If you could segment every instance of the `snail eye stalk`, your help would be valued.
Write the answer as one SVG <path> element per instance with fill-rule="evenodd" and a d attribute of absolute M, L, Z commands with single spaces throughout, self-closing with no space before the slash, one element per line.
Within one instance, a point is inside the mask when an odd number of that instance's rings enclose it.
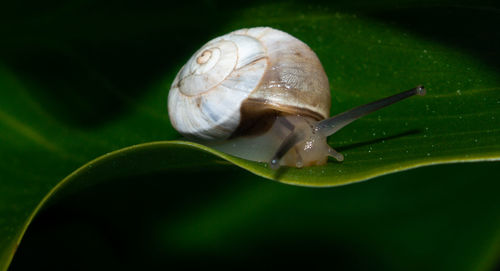
<path fill-rule="evenodd" d="M 329 136 L 333 134 L 342 128 L 354 121 L 368 114 L 378 110 L 415 95 L 424 96 L 426 93 L 424 86 L 418 86 L 414 88 L 379 100 L 371 103 L 354 108 L 339 114 L 327 119 L 321 121 L 316 125 L 315 130 L 325 136 Z"/>

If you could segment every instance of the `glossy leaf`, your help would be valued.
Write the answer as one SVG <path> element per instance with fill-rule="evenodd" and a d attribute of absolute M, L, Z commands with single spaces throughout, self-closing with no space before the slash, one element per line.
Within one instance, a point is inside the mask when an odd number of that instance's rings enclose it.
<path fill-rule="evenodd" d="M 5 12 L 1 26 L 4 41 L 0 48 L 0 173 L 0 269 L 6 269 L 24 232 L 39 209 L 62 187 L 65 195 L 101 181 L 156 171 L 199 170 L 221 164 L 226 168 L 234 164 L 259 176 L 290 184 L 309 186 L 333 186 L 351 183 L 423 165 L 469 161 L 499 160 L 500 88 L 498 73 L 498 19 L 495 7 L 455 7 L 408 3 L 394 6 L 389 2 L 355 7 L 348 3 L 334 4 L 276 3 L 241 6 L 218 3 L 194 10 L 182 3 L 174 9 L 165 6 L 136 8 L 128 5 L 118 7 L 74 2 L 47 8 L 40 13 Z M 268 25 L 288 32 L 307 43 L 319 56 L 329 77 L 332 89 L 332 115 L 422 83 L 428 90 L 428 95 L 408 100 L 363 118 L 331 137 L 328 142 L 346 156 L 343 163 L 330 162 L 324 167 L 272 171 L 265 165 L 228 156 L 197 144 L 178 141 L 179 136 L 170 126 L 166 112 L 166 99 L 170 82 L 188 57 L 207 40 L 236 28 Z M 199 24 L 206 18 L 211 18 L 211 24 Z M 214 19 L 210 12 L 221 14 Z"/>
<path fill-rule="evenodd" d="M 80 269 L 166 269 L 179 266 L 186 268 L 209 267 L 229 268 L 238 265 L 256 268 L 264 264 L 269 267 L 313 266 L 349 270 L 491 270 L 498 257 L 499 248 L 500 198 L 495 196 L 499 188 L 497 163 L 474 163 L 427 167 L 383 177 L 373 181 L 333 188 L 315 189 L 287 185 L 257 179 L 250 173 L 234 167 L 219 166 L 210 170 L 173 170 L 144 173 L 113 178 L 108 174 L 115 165 L 123 169 L 138 157 L 147 162 L 160 156 L 161 152 L 148 156 L 147 150 L 115 159 L 102 159 L 92 168 L 72 177 L 72 187 L 79 186 L 76 191 L 60 190 L 58 202 L 41 213 L 27 233 L 13 262 L 12 270 L 49 269 L 55 266 L 76 266 Z"/>

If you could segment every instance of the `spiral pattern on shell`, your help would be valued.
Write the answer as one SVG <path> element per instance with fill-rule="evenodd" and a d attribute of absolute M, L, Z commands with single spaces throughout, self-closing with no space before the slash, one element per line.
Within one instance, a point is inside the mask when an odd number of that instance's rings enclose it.
<path fill-rule="evenodd" d="M 327 118 L 329 114 L 330 98 L 328 79 L 315 53 L 305 44 L 287 33 L 267 27 L 258 27 L 247 29 L 241 29 L 211 40 L 194 54 L 178 73 L 171 87 L 168 100 L 169 115 L 173 126 L 182 134 L 188 137 L 204 140 L 222 140 L 232 135 L 239 125 L 242 118 L 241 106 L 245 101 L 253 101 L 274 110 L 295 114 L 309 115 L 317 119 Z"/>

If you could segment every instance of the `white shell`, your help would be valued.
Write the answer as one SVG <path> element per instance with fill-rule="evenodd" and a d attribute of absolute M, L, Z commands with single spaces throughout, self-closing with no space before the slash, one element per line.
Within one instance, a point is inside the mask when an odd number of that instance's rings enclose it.
<path fill-rule="evenodd" d="M 252 110 L 258 110 L 257 105 L 290 114 L 308 115 L 318 119 L 329 117 L 330 97 L 328 79 L 315 53 L 305 44 L 287 33 L 267 27 L 258 27 L 238 30 L 210 41 L 195 53 L 179 72 L 172 85 L 169 93 L 168 108 L 172 125 L 182 134 L 188 137 L 204 140 L 220 140 L 228 138 L 238 127 L 242 118 L 241 108 L 243 103 L 252 101 Z"/>

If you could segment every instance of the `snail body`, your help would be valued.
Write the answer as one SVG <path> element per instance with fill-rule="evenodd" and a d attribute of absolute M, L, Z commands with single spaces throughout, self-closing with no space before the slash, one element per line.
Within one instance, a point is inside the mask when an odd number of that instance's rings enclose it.
<path fill-rule="evenodd" d="M 182 68 L 172 83 L 168 99 L 168 109 L 171 122 L 174 128 L 186 137 L 239 157 L 255 161 L 268 162 L 274 169 L 282 165 L 299 167 L 325 164 L 329 155 L 339 161 L 343 161 L 343 156 L 331 148 L 326 141 L 327 137 L 354 120 L 372 111 L 396 102 L 386 102 L 374 109 L 362 110 L 356 114 L 345 112 L 341 119 L 329 118 L 330 105 L 330 89 L 327 76 L 316 54 L 303 42 L 285 32 L 267 27 L 257 27 L 238 30 L 211 40 L 195 53 Z M 411 95 L 425 93 L 424 87 L 414 88 Z"/>

